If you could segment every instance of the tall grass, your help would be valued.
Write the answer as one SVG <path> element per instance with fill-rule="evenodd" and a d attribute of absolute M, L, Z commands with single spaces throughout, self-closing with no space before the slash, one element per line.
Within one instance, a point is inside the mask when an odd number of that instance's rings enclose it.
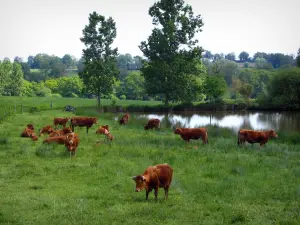
<path fill-rule="evenodd" d="M 30 114 L 26 113 L 10 118 L 0 125 L 0 224 L 198 224 L 299 224 L 300 218 L 300 156 L 299 145 L 269 141 L 265 147 L 247 145 L 239 148 L 236 143 L 236 136 L 229 131 L 216 127 L 209 127 L 209 145 L 204 145 L 199 141 L 191 141 L 190 145 L 186 145 L 179 136 L 174 134 L 171 129 L 163 128 L 156 131 L 145 131 L 142 124 L 130 120 L 128 126 L 120 126 L 117 121 L 110 118 L 114 115 L 117 119 L 118 114 L 95 114 L 99 119 L 100 124 L 108 124 L 115 139 L 112 143 L 104 141 L 104 137 L 95 134 L 97 126 L 93 126 L 87 135 L 84 128 L 75 128 L 80 137 L 80 143 L 75 160 L 70 160 L 64 146 L 42 144 L 43 137 L 36 142 L 18 136 L 27 123 L 32 123 L 38 128 L 51 123 L 54 116 L 67 116 L 71 113 L 55 110 Z M 174 168 L 174 175 L 167 202 L 163 200 L 163 190 L 159 189 L 159 202 L 154 202 L 154 194 L 149 195 L 149 201 L 145 201 L 145 192 L 134 193 L 134 182 L 130 177 L 142 173 L 147 166 L 166 162 Z M 95 144 L 100 139 L 100 145 Z"/>

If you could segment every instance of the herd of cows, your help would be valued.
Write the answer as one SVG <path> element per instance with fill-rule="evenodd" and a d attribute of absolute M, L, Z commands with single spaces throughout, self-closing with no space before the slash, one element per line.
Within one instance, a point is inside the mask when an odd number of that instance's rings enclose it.
<path fill-rule="evenodd" d="M 47 134 L 50 136 L 43 140 L 43 143 L 57 143 L 65 146 L 70 153 L 70 157 L 75 156 L 77 147 L 78 147 L 80 140 L 78 134 L 74 132 L 75 127 L 86 127 L 86 133 L 88 133 L 89 128 L 91 128 L 93 124 L 98 124 L 98 120 L 94 117 L 76 116 L 77 117 L 54 118 L 53 125 L 55 126 L 48 125 L 40 129 L 37 137 L 33 124 L 27 124 L 20 137 L 26 137 L 30 138 L 34 141 L 38 140 L 38 136 Z M 168 196 L 168 192 L 172 179 L 173 171 L 172 167 L 167 164 L 159 164 L 154 166 L 150 166 L 145 170 L 143 174 L 132 177 L 136 184 L 136 191 L 138 192 L 144 189 L 146 190 L 146 199 L 148 199 L 148 195 L 154 188 L 155 192 L 155 198 L 157 201 L 158 188 L 164 188 L 165 192 L 165 200 Z M 264 131 L 260 131 L 241 129 L 238 133 L 238 145 L 243 144 L 246 142 L 253 144 L 258 143 L 262 146 L 266 144 L 271 137 L 278 138 L 278 136 L 274 130 L 274 129 Z M 188 143 L 192 139 L 199 140 L 197 139 L 202 139 L 203 144 L 208 144 L 208 133 L 206 128 L 176 128 L 173 133 L 180 135 L 182 139 Z M 106 136 L 107 140 L 114 141 L 114 136 L 109 131 L 109 125 L 102 125 L 97 129 L 96 134 L 102 134 Z M 156 129 L 160 128 L 160 120 L 152 117 L 144 127 L 145 130 L 152 129 Z M 127 125 L 130 117 L 126 112 L 119 121 L 120 125 Z M 65 127 L 69 120 L 70 122 L 70 127 Z M 56 129 L 59 125 L 63 126 L 63 129 Z"/>

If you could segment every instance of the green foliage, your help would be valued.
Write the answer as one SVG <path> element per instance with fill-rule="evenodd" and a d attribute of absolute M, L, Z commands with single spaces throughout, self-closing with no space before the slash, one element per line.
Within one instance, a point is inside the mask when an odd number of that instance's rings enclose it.
<path fill-rule="evenodd" d="M 241 62 L 245 62 L 249 60 L 249 53 L 248 53 L 244 51 L 243 51 L 239 54 L 239 58 Z"/>
<path fill-rule="evenodd" d="M 272 64 L 270 63 L 264 58 L 257 57 L 255 60 L 255 65 L 257 69 L 273 69 Z"/>
<path fill-rule="evenodd" d="M 115 82 L 117 76 L 119 72 L 116 67 L 117 48 L 113 49 L 112 50 L 111 45 L 116 37 L 116 25 L 113 19 L 110 17 L 107 19 L 103 16 L 94 12 L 89 15 L 89 25 L 85 26 L 83 30 L 83 37 L 79 39 L 85 44 L 87 48 L 83 50 L 84 66 L 83 71 L 79 73 L 79 74 L 85 85 L 88 91 L 96 95 L 98 99 L 97 104 L 99 108 L 100 105 L 100 100 L 101 94 L 108 95 L 113 92 L 113 86 Z"/>
<path fill-rule="evenodd" d="M 133 99 L 138 100 L 143 99 L 144 93 L 145 95 L 144 82 L 145 82 L 144 78 L 139 71 L 135 71 L 130 73 L 129 74 L 125 79 L 125 92 L 128 99 Z"/>
<path fill-rule="evenodd" d="M 253 91 L 253 86 L 251 84 L 247 83 L 243 83 L 241 87 L 238 90 L 239 93 L 246 99 L 250 98 L 251 95 Z"/>
<path fill-rule="evenodd" d="M 207 75 L 209 76 L 206 76 L 203 87 L 203 93 L 206 95 L 210 102 L 214 102 L 222 97 L 226 90 L 226 83 L 223 76 L 219 75 L 214 75 L 216 76 Z"/>
<path fill-rule="evenodd" d="M 277 72 L 273 79 L 271 81 L 269 87 L 269 96 L 271 99 L 272 103 L 276 106 L 295 109 L 300 109 L 300 70 L 299 68 L 295 68 L 293 69 L 285 70 L 281 70 Z"/>
<path fill-rule="evenodd" d="M 199 42 L 194 39 L 195 34 L 201 31 L 203 24 L 200 15 L 194 17 L 194 15 L 191 5 L 185 5 L 183 0 L 162 0 L 155 3 L 149 10 L 149 14 L 152 18 L 153 23 L 155 27 L 152 32 L 147 41 L 143 41 L 139 47 L 145 57 L 147 57 L 149 61 L 144 64 L 141 70 L 145 79 L 145 87 L 147 94 L 153 97 L 160 95 L 167 106 L 170 101 L 181 101 L 186 93 L 182 93 L 182 91 L 189 81 L 190 75 L 187 74 L 199 75 L 199 71 L 197 71 L 197 65 L 200 61 L 201 56 L 203 49 L 195 45 Z"/>

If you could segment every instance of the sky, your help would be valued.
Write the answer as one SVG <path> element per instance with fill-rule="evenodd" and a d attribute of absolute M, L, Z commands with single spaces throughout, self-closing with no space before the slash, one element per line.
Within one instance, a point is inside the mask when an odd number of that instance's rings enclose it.
<path fill-rule="evenodd" d="M 88 24 L 88 15 L 94 11 L 106 17 L 110 16 L 115 20 L 117 29 L 117 37 L 113 45 L 117 47 L 120 54 L 129 53 L 134 56 L 143 54 L 138 47 L 141 41 L 146 41 L 153 27 L 151 18 L 148 14 L 148 9 L 154 4 L 155 0 L 55 0 L 0 0 L 0 60 L 7 57 L 13 60 L 15 56 L 22 57 L 25 62 L 28 56 L 44 53 L 61 57 L 66 54 L 71 54 L 77 58 L 81 57 L 84 45 L 80 40 L 83 28 Z M 258 51 L 269 53 L 297 54 L 297 50 L 300 46 L 300 30 L 298 10 L 300 6 L 300 0 L 253 0 L 249 1 L 237 0 L 185 0 L 186 3 L 192 5 L 195 15 L 200 14 L 204 22 L 203 31 L 195 35 L 199 41 L 199 45 L 213 53 L 226 53 L 233 52 L 237 55 L 242 51 L 248 52 L 251 56 Z"/>

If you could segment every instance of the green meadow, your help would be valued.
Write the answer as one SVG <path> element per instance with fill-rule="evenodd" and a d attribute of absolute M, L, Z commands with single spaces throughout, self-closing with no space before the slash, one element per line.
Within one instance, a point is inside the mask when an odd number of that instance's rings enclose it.
<path fill-rule="evenodd" d="M 71 159 L 64 146 L 55 144 L 42 144 L 45 136 L 34 142 L 27 138 L 21 138 L 20 134 L 27 123 L 34 123 L 36 130 L 51 123 L 54 116 L 69 116 L 73 114 L 59 110 L 50 110 L 38 112 L 18 114 L 7 118 L 0 126 L 0 224 L 36 224 L 54 224 L 58 225 L 85 224 L 201 224 L 209 225 L 222 224 L 300 224 L 300 144 L 294 144 L 286 139 L 270 140 L 265 147 L 247 145 L 238 148 L 236 134 L 224 128 L 209 127 L 209 144 L 203 146 L 201 141 L 193 141 L 188 145 L 169 129 L 163 127 L 159 130 L 146 131 L 142 128 L 146 121 L 138 121 L 132 118 L 127 126 L 120 126 L 113 116 L 121 117 L 121 114 L 98 113 L 94 110 L 86 114 L 99 117 L 99 125 L 108 124 L 115 139 L 112 143 L 104 140 L 104 136 L 95 134 L 97 126 L 93 126 L 87 135 L 85 128 L 74 128 L 80 137 L 80 143 L 75 158 Z M 163 189 L 159 190 L 158 203 L 154 199 L 154 193 L 149 194 L 149 200 L 145 202 L 145 191 L 136 194 L 132 176 L 143 173 L 147 166 L 166 162 L 174 168 L 173 180 L 169 193 L 169 199 L 165 202 Z"/>

